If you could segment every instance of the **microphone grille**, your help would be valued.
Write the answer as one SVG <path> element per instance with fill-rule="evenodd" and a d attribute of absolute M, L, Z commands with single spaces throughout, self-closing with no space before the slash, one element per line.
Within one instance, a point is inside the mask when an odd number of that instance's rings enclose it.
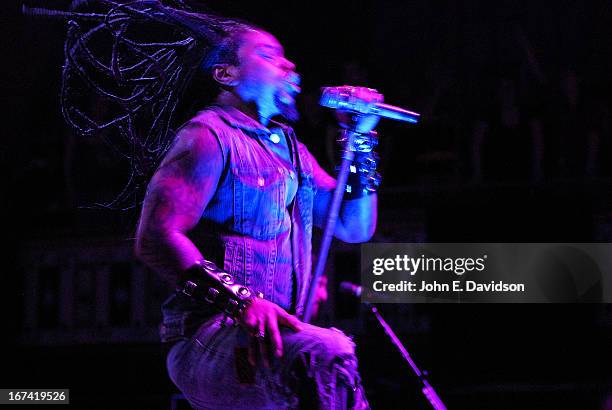
<path fill-rule="evenodd" d="M 339 104 L 339 91 L 338 87 L 322 87 L 321 90 L 321 97 L 319 103 L 322 106 L 334 109 L 338 108 Z"/>

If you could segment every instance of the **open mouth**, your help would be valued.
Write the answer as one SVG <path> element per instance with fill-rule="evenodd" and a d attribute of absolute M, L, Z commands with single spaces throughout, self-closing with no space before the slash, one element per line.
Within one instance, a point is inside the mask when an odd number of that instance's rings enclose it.
<path fill-rule="evenodd" d="M 291 82 L 286 82 L 286 83 L 288 86 L 288 92 L 295 95 L 295 94 L 299 94 L 301 91 L 301 89 L 298 84 Z"/>
<path fill-rule="evenodd" d="M 301 92 L 300 81 L 301 80 L 299 74 L 298 74 L 294 72 L 291 72 L 287 74 L 285 78 L 285 82 L 287 86 L 287 91 L 293 95 L 298 94 Z"/>

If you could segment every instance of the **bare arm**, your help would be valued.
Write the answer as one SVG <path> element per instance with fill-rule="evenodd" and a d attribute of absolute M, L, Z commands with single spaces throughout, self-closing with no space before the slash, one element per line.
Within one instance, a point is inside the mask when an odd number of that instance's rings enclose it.
<path fill-rule="evenodd" d="M 371 238 L 375 231 L 377 218 L 377 194 L 371 194 L 358 199 L 348 200 L 343 200 L 334 232 L 334 236 L 345 242 L 353 243 L 366 242 Z M 333 192 L 336 186 L 336 180 L 326 173 L 311 155 L 314 171 L 314 181 L 317 191 L 314 200 L 313 219 L 316 226 L 323 228 L 328 214 L 328 210 L 332 200 Z"/>
<path fill-rule="evenodd" d="M 202 259 L 202 254 L 186 235 L 197 223 L 216 189 L 223 167 L 223 154 L 216 138 L 209 128 L 199 123 L 191 123 L 181 130 L 174 145 L 151 180 L 144 202 L 137 232 L 136 245 L 136 253 L 142 261 L 170 282 L 174 282 L 178 273 L 192 266 L 195 261 Z"/>
<path fill-rule="evenodd" d="M 334 236 L 343 241 L 353 243 L 366 242 L 371 238 L 375 231 L 377 219 L 377 194 L 370 194 L 357 199 L 343 200 L 334 232 Z M 335 180 L 326 173 L 311 156 L 314 170 L 314 181 L 317 188 L 314 204 L 314 225 L 323 228 L 328 214 L 328 210 L 332 200 L 334 190 L 337 184 Z M 380 118 L 375 115 L 358 115 L 352 113 L 339 110 L 335 113 L 342 128 L 350 129 L 362 134 L 366 134 L 373 130 Z M 365 104 L 382 102 L 384 96 L 371 88 L 344 86 L 344 92 L 351 95 L 353 99 L 361 101 Z"/>

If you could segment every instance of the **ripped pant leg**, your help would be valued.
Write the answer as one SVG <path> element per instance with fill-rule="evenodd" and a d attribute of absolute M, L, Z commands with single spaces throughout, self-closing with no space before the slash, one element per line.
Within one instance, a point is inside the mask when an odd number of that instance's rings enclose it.
<path fill-rule="evenodd" d="M 178 342 L 170 351 L 167 358 L 169 374 L 173 381 L 185 395 L 194 409 L 209 410 L 261 410 L 282 409 L 361 410 L 369 408 L 358 372 L 353 342 L 339 330 L 322 328 L 306 324 L 301 332 L 294 332 L 286 328 L 281 329 L 284 351 L 282 359 L 271 360 L 273 366 L 269 369 L 260 364 L 246 377 L 243 373 L 247 364 L 242 354 L 237 356 L 236 347 L 243 347 L 241 340 L 248 341 L 246 333 L 240 328 L 221 326 L 221 318 L 213 318 L 198 330 L 192 339 Z M 241 360 L 245 362 L 238 366 Z"/>
<path fill-rule="evenodd" d="M 302 341 L 296 346 L 292 346 L 294 356 L 287 379 L 297 396 L 300 409 L 344 410 L 346 409 L 357 410 L 370 409 L 368 404 L 358 371 L 357 359 L 354 350 L 354 343 L 343 333 L 336 329 L 325 329 L 312 326 L 308 330 L 294 334 Z"/>
<path fill-rule="evenodd" d="M 299 409 L 320 409 L 341 410 L 350 409 L 361 410 L 369 408 L 357 369 L 357 361 L 355 356 L 351 354 L 342 355 L 337 357 L 328 365 L 323 366 L 312 359 L 311 355 L 304 353 L 296 363 L 295 374 L 299 379 L 297 393 L 299 401 Z"/>

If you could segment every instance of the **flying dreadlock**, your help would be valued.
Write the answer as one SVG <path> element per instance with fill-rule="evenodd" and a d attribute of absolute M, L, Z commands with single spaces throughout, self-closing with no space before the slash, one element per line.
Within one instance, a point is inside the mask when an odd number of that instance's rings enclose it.
<path fill-rule="evenodd" d="M 174 140 L 172 128 L 176 109 L 188 85 L 197 72 L 205 74 L 217 63 L 236 63 L 236 34 L 253 28 L 245 23 L 208 14 L 192 12 L 181 0 L 175 0 L 170 8 L 157 0 L 118 1 L 104 0 L 74 0 L 68 12 L 23 6 L 23 14 L 69 20 L 64 48 L 65 60 L 62 73 L 61 108 L 65 120 L 79 135 L 100 137 L 121 157 L 129 161 L 131 171 L 125 188 L 110 202 L 101 206 L 116 209 L 136 206 L 138 201 L 130 198 L 141 198 L 146 183 Z M 91 105 L 92 94 L 103 102 L 103 110 L 94 110 Z"/>

